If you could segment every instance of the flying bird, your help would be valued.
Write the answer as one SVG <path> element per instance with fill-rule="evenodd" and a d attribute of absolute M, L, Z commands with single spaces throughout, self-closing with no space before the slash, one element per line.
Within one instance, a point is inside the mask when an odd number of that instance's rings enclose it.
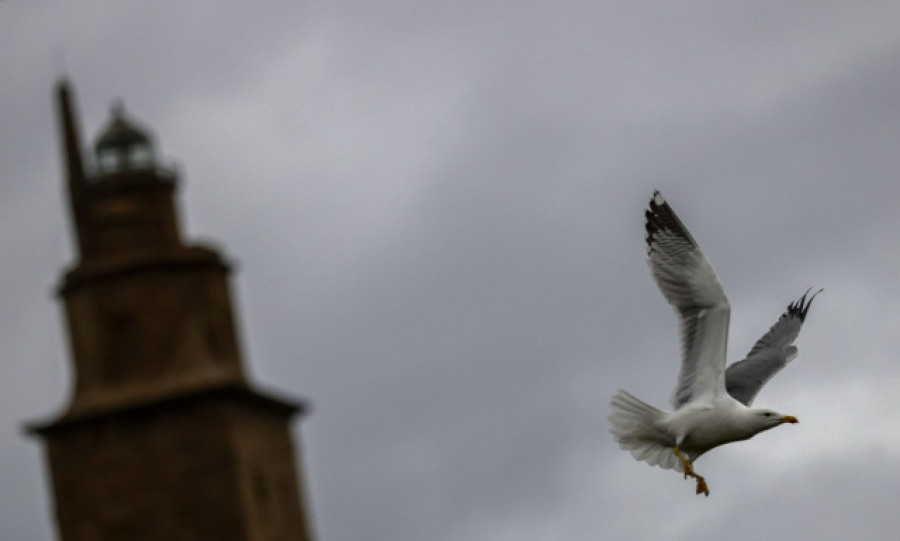
<path fill-rule="evenodd" d="M 659 192 L 655 191 L 645 214 L 646 239 L 649 265 L 653 276 L 663 295 L 678 314 L 681 348 L 681 366 L 677 382 L 670 401 L 673 411 L 661 411 L 621 389 L 611 400 L 611 432 L 620 447 L 648 464 L 678 471 L 696 480 L 696 494 L 710 495 L 707 483 L 693 468 L 694 461 L 709 450 L 724 444 L 748 439 L 761 432 L 786 423 L 797 423 L 797 418 L 768 409 L 750 408 L 762 386 L 798 354 L 794 345 L 813 300 L 821 289 L 808 298 L 809 290 L 799 299 L 791 303 L 773 326 L 752 347 L 746 358 L 726 368 L 726 351 L 730 312 L 730 305 L 714 269 L 690 233 Z"/>

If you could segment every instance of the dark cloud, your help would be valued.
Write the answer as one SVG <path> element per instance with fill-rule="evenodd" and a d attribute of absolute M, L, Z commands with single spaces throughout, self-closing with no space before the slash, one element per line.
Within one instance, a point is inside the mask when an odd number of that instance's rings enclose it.
<path fill-rule="evenodd" d="M 191 236 L 219 240 L 240 268 L 235 284 L 248 363 L 258 380 L 311 398 L 315 411 L 298 429 L 316 528 L 322 539 L 542 539 L 546 538 L 697 539 L 776 537 L 885 537 L 891 530 L 890 494 L 900 446 L 896 423 L 859 424 L 896 410 L 897 247 L 898 93 L 896 10 L 894 4 L 759 3 L 736 5 L 569 2 L 459 2 L 432 5 L 398 0 L 387 2 L 158 3 L 151 5 L 4 2 L 0 7 L 0 61 L 6 74 L 0 134 L 0 220 L 5 236 L 0 319 L 5 356 L 0 384 L 0 481 L 19 489 L 0 493 L 0 539 L 52 538 L 51 509 L 38 445 L 17 436 L 23 420 L 49 415 L 69 393 L 67 348 L 51 290 L 72 252 L 62 195 L 50 94 L 60 54 L 77 87 L 84 133 L 95 135 L 113 98 L 122 96 L 131 112 L 154 130 L 165 157 L 177 164 L 184 180 L 180 199 Z M 731 354 L 739 357 L 807 286 L 824 287 L 803 332 L 800 358 L 767 387 L 759 402 L 796 414 L 802 423 L 711 454 L 699 463 L 714 493 L 698 500 L 679 476 L 632 461 L 606 434 L 607 400 L 621 386 L 663 407 L 677 373 L 675 321 L 644 266 L 642 209 L 654 187 L 663 190 L 715 264 L 733 304 Z"/>

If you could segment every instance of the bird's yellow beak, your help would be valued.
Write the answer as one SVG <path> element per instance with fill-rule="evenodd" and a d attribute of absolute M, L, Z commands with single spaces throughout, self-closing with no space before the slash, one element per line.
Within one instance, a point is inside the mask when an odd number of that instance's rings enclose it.
<path fill-rule="evenodd" d="M 799 422 L 797 418 L 793 416 L 787 415 L 789 416 L 784 416 L 781 420 L 782 423 L 790 423 L 795 424 Z"/>

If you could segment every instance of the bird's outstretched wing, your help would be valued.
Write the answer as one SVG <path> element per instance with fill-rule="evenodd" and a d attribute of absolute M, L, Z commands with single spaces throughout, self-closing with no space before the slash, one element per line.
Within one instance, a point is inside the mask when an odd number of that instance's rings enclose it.
<path fill-rule="evenodd" d="M 672 406 L 676 409 L 693 400 L 725 393 L 724 371 L 730 308 L 727 298 L 713 268 L 685 226 L 675 214 L 660 193 L 655 191 L 645 214 L 649 263 L 652 274 L 665 298 L 678 313 L 682 355 L 682 362 L 677 384 L 671 399 Z"/>
<path fill-rule="evenodd" d="M 755 397 L 764 385 L 789 362 L 797 356 L 797 349 L 793 344 L 797 338 L 813 300 L 820 290 L 807 299 L 808 291 L 798 300 L 788 305 L 787 309 L 765 335 L 755 343 L 746 358 L 729 366 L 725 375 L 727 392 L 734 398 L 745 405 L 750 406 Z"/>

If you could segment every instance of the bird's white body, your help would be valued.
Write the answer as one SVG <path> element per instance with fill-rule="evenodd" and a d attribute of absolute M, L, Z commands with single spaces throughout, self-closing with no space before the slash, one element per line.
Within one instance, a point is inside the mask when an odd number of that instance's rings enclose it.
<path fill-rule="evenodd" d="M 672 441 L 690 456 L 697 457 L 713 448 L 726 443 L 748 439 L 767 427 L 762 426 L 757 421 L 758 415 L 726 394 L 718 396 L 707 402 L 693 402 L 676 411 L 664 414 L 659 423 L 661 429 L 672 435 Z"/>
<path fill-rule="evenodd" d="M 611 431 L 621 447 L 630 452 L 635 458 L 663 468 L 684 471 L 684 464 L 672 450 L 677 447 L 692 461 L 713 448 L 727 443 L 749 439 L 760 432 L 786 422 L 797 422 L 792 418 L 769 410 L 748 408 L 728 395 L 724 394 L 707 400 L 697 400 L 671 412 L 662 411 L 644 402 L 621 389 L 612 399 Z"/>

